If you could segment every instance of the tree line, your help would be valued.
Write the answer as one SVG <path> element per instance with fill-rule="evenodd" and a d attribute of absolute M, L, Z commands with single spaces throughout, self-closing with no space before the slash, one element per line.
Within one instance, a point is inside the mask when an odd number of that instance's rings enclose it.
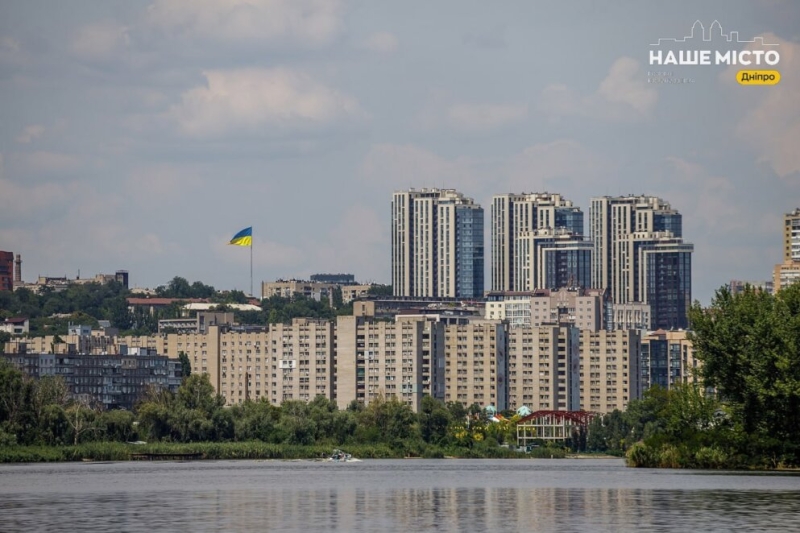
<path fill-rule="evenodd" d="M 265 443 L 301 446 L 323 445 L 345 448 L 349 445 L 384 445 L 402 454 L 425 456 L 463 455 L 473 453 L 483 456 L 499 453 L 501 444 L 513 444 L 516 439 L 514 419 L 491 423 L 477 404 L 468 409 L 457 402 L 444 403 L 429 396 L 423 397 L 418 414 L 395 398 L 380 398 L 366 405 L 354 401 L 345 409 L 339 409 L 336 402 L 321 396 L 310 401 L 288 400 L 277 406 L 263 399 L 225 407 L 223 398 L 215 393 L 207 375 L 194 374 L 186 377 L 176 393 L 151 389 L 132 411 L 101 411 L 87 402 L 70 398 L 63 380 L 55 376 L 35 380 L 28 378 L 5 361 L 0 361 L 0 446 L 30 445 L 61 446 L 97 442 L 127 442 L 136 441 L 182 443 L 261 441 Z"/>

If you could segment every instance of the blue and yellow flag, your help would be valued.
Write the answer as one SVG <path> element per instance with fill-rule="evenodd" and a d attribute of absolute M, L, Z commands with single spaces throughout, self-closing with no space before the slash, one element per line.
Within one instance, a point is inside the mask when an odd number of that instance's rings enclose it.
<path fill-rule="evenodd" d="M 249 227 L 242 230 L 235 235 L 228 244 L 234 245 L 243 246 L 252 246 L 252 227 Z"/>

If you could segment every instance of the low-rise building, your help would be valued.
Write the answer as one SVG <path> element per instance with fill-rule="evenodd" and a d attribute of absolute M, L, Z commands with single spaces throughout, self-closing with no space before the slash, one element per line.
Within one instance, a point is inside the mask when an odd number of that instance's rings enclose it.
<path fill-rule="evenodd" d="M 488 292 L 485 313 L 487 319 L 507 320 L 511 327 L 538 327 L 544 325 L 571 325 L 581 329 L 596 331 L 603 328 L 603 319 L 604 291 L 598 289 L 562 288 L 558 290 L 541 289 L 529 292 Z"/>
<path fill-rule="evenodd" d="M 146 352 L 142 354 L 124 356 L 118 355 L 21 353 L 7 354 L 3 356 L 6 360 L 32 378 L 37 379 L 46 376 L 54 376 L 63 378 L 71 396 L 76 399 L 107 409 L 126 409 L 131 410 L 150 388 L 163 389 L 177 391 L 181 378 L 181 362 L 162 356 Z"/>
<path fill-rule="evenodd" d="M 332 283 L 323 283 L 311 281 L 297 280 L 278 280 L 274 282 L 262 282 L 262 299 L 267 299 L 273 296 L 277 296 L 285 298 L 291 298 L 299 295 L 318 301 L 325 297 L 331 303 L 333 292 L 339 285 Z"/>
<path fill-rule="evenodd" d="M 193 316 L 174 319 L 160 319 L 158 322 L 158 329 L 159 333 L 205 333 L 210 325 L 235 325 L 234 313 L 228 312 L 199 311 Z"/>
<path fill-rule="evenodd" d="M 12 335 L 23 335 L 29 333 L 29 319 L 24 317 L 15 317 L 11 318 L 8 318 L 0 322 L 0 331 L 8 333 Z"/>

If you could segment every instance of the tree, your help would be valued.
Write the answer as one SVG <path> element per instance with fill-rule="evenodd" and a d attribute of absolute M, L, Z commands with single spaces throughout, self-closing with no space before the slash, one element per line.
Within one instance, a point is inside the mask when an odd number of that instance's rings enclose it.
<path fill-rule="evenodd" d="M 369 287 L 368 292 L 369 295 L 384 297 L 388 297 L 393 295 L 393 290 L 391 285 L 374 284 Z"/>
<path fill-rule="evenodd" d="M 216 393 L 207 374 L 193 374 L 183 381 L 177 393 L 177 403 L 179 407 L 188 410 L 196 410 L 204 414 L 210 418 L 215 411 L 224 405 L 224 399 Z"/>
<path fill-rule="evenodd" d="M 693 331 L 691 337 L 694 344 L 696 357 L 702 361 L 702 376 L 706 385 L 716 389 L 722 401 L 730 407 L 732 415 L 746 433 L 787 443 L 800 443 L 800 284 L 794 284 L 774 295 L 752 289 L 733 295 L 723 288 L 717 292 L 709 309 L 703 309 L 696 303 L 689 312 Z"/>
<path fill-rule="evenodd" d="M 434 399 L 432 396 L 427 395 L 422 398 L 418 415 L 418 421 L 422 438 L 426 443 L 438 444 L 446 438 L 448 427 L 452 419 L 449 411 L 442 401 Z"/>
<path fill-rule="evenodd" d="M 10 333 L 3 331 L 1 332 L 0 333 L 0 354 L 6 353 L 5 352 L 5 344 L 10 341 L 12 337 Z"/>
<path fill-rule="evenodd" d="M 180 351 L 178 355 L 179 361 L 180 361 L 183 380 L 185 380 L 191 376 L 191 364 L 188 355 L 184 351 Z"/>
<path fill-rule="evenodd" d="M 88 433 L 95 433 L 98 429 L 96 425 L 97 412 L 89 406 L 89 402 L 84 399 L 78 399 L 71 403 L 71 405 L 65 409 L 65 418 L 71 431 L 73 445 L 78 445 L 84 435 Z"/>

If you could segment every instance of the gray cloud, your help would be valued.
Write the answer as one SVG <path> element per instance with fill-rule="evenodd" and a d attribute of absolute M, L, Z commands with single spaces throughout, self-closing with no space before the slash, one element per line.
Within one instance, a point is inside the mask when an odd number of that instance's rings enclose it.
<path fill-rule="evenodd" d="M 549 3 L 511 2 L 501 11 L 488 4 L 448 1 L 435 3 L 333 2 L 319 0 L 179 1 L 156 0 L 60 3 L 33 0 L 4 5 L 0 31 L 0 247 L 23 254 L 25 275 L 92 273 L 128 268 L 136 285 L 158 285 L 178 274 L 222 287 L 247 287 L 249 255 L 225 244 L 242 227 L 254 225 L 256 280 L 334 270 L 353 270 L 360 278 L 389 281 L 388 208 L 392 190 L 414 187 L 455 187 L 484 204 L 497 192 L 547 190 L 564 194 L 587 211 L 591 195 L 647 193 L 661 194 L 683 213 L 688 239 L 696 243 L 695 294 L 703 301 L 728 278 L 764 279 L 780 259 L 780 216 L 800 199 L 800 165 L 794 140 L 799 137 L 797 72 L 798 36 L 789 22 L 800 16 L 796 3 L 775 0 L 756 9 L 744 0 L 665 4 L 640 2 L 622 7 L 594 2 Z M 693 86 L 648 86 L 647 51 L 652 38 L 680 34 L 697 18 L 720 21 L 746 36 L 772 31 L 780 39 L 783 81 L 776 87 L 740 87 L 722 67 L 675 69 L 698 78 Z"/>

